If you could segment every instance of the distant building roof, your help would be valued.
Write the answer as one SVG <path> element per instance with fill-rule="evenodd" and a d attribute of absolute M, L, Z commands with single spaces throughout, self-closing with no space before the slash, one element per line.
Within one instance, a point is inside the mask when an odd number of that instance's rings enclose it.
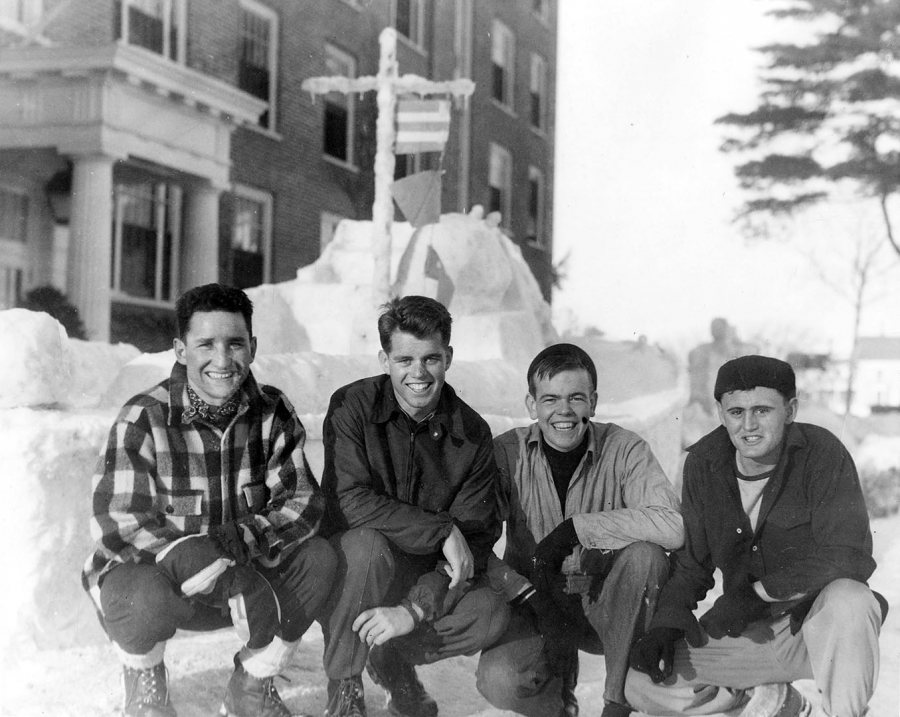
<path fill-rule="evenodd" d="M 878 337 L 860 337 L 857 348 L 859 360 L 896 360 L 900 361 L 900 337 L 876 336 Z"/>

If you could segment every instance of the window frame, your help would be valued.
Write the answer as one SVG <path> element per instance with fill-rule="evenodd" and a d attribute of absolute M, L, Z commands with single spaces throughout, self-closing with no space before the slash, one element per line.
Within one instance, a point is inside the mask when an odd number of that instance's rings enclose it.
<path fill-rule="evenodd" d="M 0 195 L 7 195 L 10 204 L 16 203 L 17 215 L 10 224 L 18 226 L 13 235 L 0 235 L 0 288 L 4 291 L 0 295 L 0 309 L 14 308 L 25 292 L 29 263 L 29 225 L 31 206 L 31 198 L 26 190 L 17 186 L 0 183 Z M 4 223 L 0 223 L 0 229 L 5 228 Z"/>
<path fill-rule="evenodd" d="M 347 126 L 345 134 L 345 141 L 346 159 L 327 153 L 324 142 L 326 132 L 327 115 L 325 111 L 329 103 L 338 104 L 329 95 L 325 95 L 323 113 L 323 141 L 322 156 L 328 161 L 350 169 L 356 169 L 355 145 L 356 131 L 355 125 L 356 107 L 355 93 L 342 94 L 347 112 Z M 324 54 L 327 74 L 329 55 L 337 61 L 344 64 L 350 69 L 352 74 L 342 75 L 354 80 L 357 76 L 358 66 L 356 58 L 333 43 L 326 42 Z"/>
<path fill-rule="evenodd" d="M 546 133 L 548 120 L 548 81 L 547 62 L 544 57 L 537 53 L 532 53 L 530 64 L 529 89 L 529 122 L 532 128 Z M 537 95 L 539 104 L 537 122 L 535 124 L 534 109 L 535 94 Z"/>
<path fill-rule="evenodd" d="M 169 308 L 174 306 L 178 293 L 182 236 L 184 229 L 184 189 L 179 185 L 163 178 L 151 176 L 141 181 L 123 178 L 113 183 L 113 246 L 111 280 L 111 298 L 122 303 Z M 148 297 L 131 294 L 122 288 L 122 269 L 124 218 L 122 188 L 130 186 L 140 186 L 144 181 L 152 185 L 152 210 L 157 218 L 154 254 L 156 262 L 153 296 Z M 169 254 L 168 296 L 163 295 L 165 251 L 165 235 L 167 226 L 171 232 L 171 243 Z M 165 222 L 160 221 L 160 217 L 165 217 Z"/>
<path fill-rule="evenodd" d="M 539 248 L 546 248 L 545 230 L 546 218 L 546 182 L 543 170 L 531 164 L 528 169 L 528 182 L 529 190 L 527 218 L 529 225 L 526 229 L 526 236 L 530 244 Z M 532 193 L 535 185 L 537 185 L 537 212 L 532 215 Z"/>
<path fill-rule="evenodd" d="M 492 100 L 508 110 L 514 109 L 515 95 L 515 69 L 516 47 L 515 36 L 511 29 L 496 17 L 492 22 L 491 47 L 491 66 L 492 78 L 490 91 Z M 502 97 L 496 97 L 494 82 L 497 67 L 502 68 L 504 81 L 501 91 Z M 502 58 L 502 64 L 498 63 L 498 58 Z"/>
<path fill-rule="evenodd" d="M 182 65 L 186 63 L 186 26 L 187 14 L 186 10 L 187 0 L 160 0 L 163 4 L 163 15 L 162 20 L 163 26 L 162 39 L 163 47 L 159 52 L 139 44 L 129 41 L 129 9 L 141 0 L 116 0 L 120 10 L 118 37 L 119 42 L 154 54 L 165 59 Z M 172 25 L 178 30 L 174 52 L 170 44 Z"/>
<path fill-rule="evenodd" d="M 241 199 L 259 204 L 261 208 L 260 216 L 261 220 L 260 235 L 260 253 L 262 257 L 262 272 L 261 283 L 271 283 L 272 277 L 273 218 L 274 206 L 274 198 L 272 193 L 247 185 L 235 183 L 230 190 L 234 200 Z M 234 274 L 233 261 L 234 241 L 236 234 L 235 230 L 238 217 L 236 210 L 238 202 L 234 202 L 229 233 L 229 270 Z"/>
<path fill-rule="evenodd" d="M 489 149 L 488 186 L 488 213 L 496 210 L 492 208 L 492 198 L 491 191 L 497 187 L 500 191 L 500 200 L 501 227 L 508 230 L 511 226 L 512 214 L 512 178 L 513 172 L 512 155 L 506 147 L 495 142 L 490 142 Z M 498 187 L 493 182 L 494 169 L 499 161 L 501 166 L 499 170 L 503 173 L 502 181 L 503 186 Z"/>
<path fill-rule="evenodd" d="M 268 123 L 264 124 L 260 121 L 250 126 L 266 131 L 277 132 L 278 118 L 277 109 L 279 41 L 280 35 L 279 15 L 275 10 L 255 0 L 239 0 L 239 5 L 242 12 L 255 15 L 269 25 L 267 68 L 269 75 L 268 97 L 264 98 L 268 103 Z M 243 42 L 245 28 L 242 14 L 240 41 Z M 238 58 L 239 68 L 242 61 L 242 43 L 238 52 Z M 239 85 L 244 92 L 248 91 Z"/>
<path fill-rule="evenodd" d="M 403 33 L 397 28 L 398 10 L 398 0 L 391 0 L 391 25 L 397 32 L 397 36 L 407 44 L 423 53 L 426 51 L 425 44 L 425 0 L 408 0 L 410 7 L 410 25 L 413 36 L 409 36 Z"/>

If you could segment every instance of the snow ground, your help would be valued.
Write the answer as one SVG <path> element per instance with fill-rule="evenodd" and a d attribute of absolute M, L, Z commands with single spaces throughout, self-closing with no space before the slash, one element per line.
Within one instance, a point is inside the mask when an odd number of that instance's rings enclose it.
<path fill-rule="evenodd" d="M 121 699 L 118 662 L 108 645 L 4 655 L 0 661 L 0 715 L 7 717 L 108 717 L 116 713 Z M 229 630 L 212 633 L 180 635 L 170 642 L 167 654 L 172 697 L 180 717 L 207 717 L 217 713 L 223 690 L 231 671 L 231 656 L 239 647 L 239 641 Z M 870 704 L 869 717 L 896 717 L 900 711 L 900 553 L 900 515 L 872 521 L 877 569 L 870 584 L 889 600 L 892 612 L 883 630 L 881 640 L 881 667 L 876 692 Z M 477 657 L 459 657 L 420 669 L 419 674 L 430 693 L 439 701 L 441 717 L 498 717 L 513 714 L 491 708 L 475 689 L 474 676 Z M 326 703 L 326 680 L 321 665 L 322 637 L 317 625 L 306 635 L 285 680 L 278 680 L 278 689 L 291 709 L 321 715 Z M 598 717 L 602 709 L 603 657 L 581 653 L 581 677 L 577 692 L 584 717 Z M 382 690 L 364 677 L 369 717 L 386 717 Z M 797 686 L 816 701 L 814 684 L 804 680 Z"/>

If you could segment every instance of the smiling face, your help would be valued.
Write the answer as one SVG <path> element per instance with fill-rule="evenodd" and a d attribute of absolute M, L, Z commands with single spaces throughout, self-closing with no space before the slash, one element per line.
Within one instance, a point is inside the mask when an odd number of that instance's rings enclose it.
<path fill-rule="evenodd" d="M 597 401 L 597 394 L 593 387 L 590 377 L 586 369 L 563 370 L 551 378 L 534 376 L 535 392 L 526 396 L 526 404 L 531 418 L 536 420 L 544 438 L 548 445 L 561 452 L 568 452 L 579 446 L 588 428 L 588 419 L 594 415 Z"/>
<path fill-rule="evenodd" d="M 452 356 L 452 347 L 444 345 L 440 333 L 436 332 L 425 338 L 418 338 L 412 334 L 397 330 L 391 335 L 390 352 L 380 351 L 379 356 L 383 371 L 390 376 L 393 389 L 399 405 L 416 422 L 425 418 L 436 409 L 445 380 L 445 373 L 451 364 Z"/>
<path fill-rule="evenodd" d="M 757 475 L 769 470 L 777 463 L 787 426 L 795 419 L 798 403 L 796 397 L 788 400 L 776 389 L 765 387 L 757 387 L 747 391 L 735 391 L 723 394 L 718 405 L 719 417 L 728 432 L 730 438 L 737 451 L 737 461 L 740 471 L 746 475 Z"/>
<path fill-rule="evenodd" d="M 174 340 L 174 348 L 177 361 L 186 366 L 189 385 L 207 403 L 214 406 L 222 405 L 241 385 L 248 375 L 256 350 L 256 338 L 250 336 L 243 314 L 223 311 L 195 312 L 191 317 L 185 336 Z"/>

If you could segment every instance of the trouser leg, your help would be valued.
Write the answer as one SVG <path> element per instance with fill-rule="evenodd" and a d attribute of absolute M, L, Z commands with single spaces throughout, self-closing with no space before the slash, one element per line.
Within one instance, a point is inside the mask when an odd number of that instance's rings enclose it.
<path fill-rule="evenodd" d="M 752 623 L 741 636 L 734 638 L 710 639 L 703 647 L 692 647 L 683 640 L 676 642 L 673 675 L 662 683 L 654 684 L 646 674 L 630 670 L 626 679 L 625 696 L 632 708 L 650 715 L 710 715 L 738 708 L 748 700 L 748 689 L 761 684 L 791 682 L 795 680 L 813 678 L 800 635 L 792 636 L 789 629 L 789 618 L 782 617 L 775 620 L 764 620 Z"/>
<path fill-rule="evenodd" d="M 476 672 L 476 686 L 480 693 L 495 707 L 531 717 L 546 717 L 560 714 L 563 706 L 562 697 L 562 679 L 551 674 L 544 648 L 544 641 L 527 610 L 515 610 L 505 633 L 496 644 L 482 652 Z"/>
<path fill-rule="evenodd" d="M 200 630 L 218 629 L 232 624 L 230 619 L 219 610 L 182 597 L 175 590 L 170 580 L 152 565 L 127 563 L 114 567 L 104 578 L 100 590 L 100 603 L 108 636 L 123 654 L 139 656 L 160 650 L 160 646 L 173 636 L 177 629 Z M 142 666 L 132 663 L 133 668 Z"/>
<path fill-rule="evenodd" d="M 363 528 L 347 531 L 331 540 L 337 556 L 337 569 L 330 596 L 324 609 L 325 614 L 322 620 L 325 639 L 324 668 L 329 680 L 340 680 L 361 675 L 365 666 L 369 648 L 361 642 L 351 627 L 357 616 L 366 609 L 383 605 L 395 573 L 395 561 L 387 539 L 378 531 Z"/>
<path fill-rule="evenodd" d="M 582 597 L 583 608 L 588 621 L 600 639 L 605 660 L 606 674 L 604 697 L 607 701 L 625 704 L 624 690 L 630 650 L 634 639 L 644 634 L 655 609 L 659 592 L 668 577 L 669 566 L 665 551 L 658 545 L 646 542 L 636 542 L 619 551 L 609 575 L 605 578 L 598 600 L 589 594 Z"/>
<path fill-rule="evenodd" d="M 816 598 L 801 628 L 803 642 L 815 681 L 823 696 L 822 705 L 826 713 L 835 717 L 857 717 L 863 713 L 874 692 L 879 666 L 879 648 L 878 641 L 882 618 L 879 605 L 871 591 L 862 583 L 847 579 L 841 579 L 829 583 Z"/>
<path fill-rule="evenodd" d="M 412 632 L 391 641 L 392 646 L 400 651 L 406 661 L 411 664 L 428 664 L 451 657 L 462 655 L 473 655 L 496 642 L 503 634 L 509 622 L 510 611 L 503 593 L 492 588 L 484 580 L 477 580 L 474 585 L 455 602 L 443 616 L 429 625 L 423 624 Z"/>
<path fill-rule="evenodd" d="M 245 608 L 249 618 L 250 635 L 246 638 L 247 642 L 239 653 L 239 660 L 248 673 L 261 679 L 279 674 L 288 663 L 300 639 L 320 612 L 329 595 L 337 565 L 337 559 L 331 545 L 323 538 L 313 537 L 304 542 L 274 567 L 259 566 L 255 571 L 261 581 L 265 581 L 265 588 L 274 593 L 278 603 L 261 598 L 260 594 L 245 594 L 248 603 Z M 276 634 L 254 635 L 254 625 L 262 625 L 268 634 L 270 625 L 276 625 Z M 279 615 L 260 615 L 260 611 L 268 611 L 276 609 Z"/>

